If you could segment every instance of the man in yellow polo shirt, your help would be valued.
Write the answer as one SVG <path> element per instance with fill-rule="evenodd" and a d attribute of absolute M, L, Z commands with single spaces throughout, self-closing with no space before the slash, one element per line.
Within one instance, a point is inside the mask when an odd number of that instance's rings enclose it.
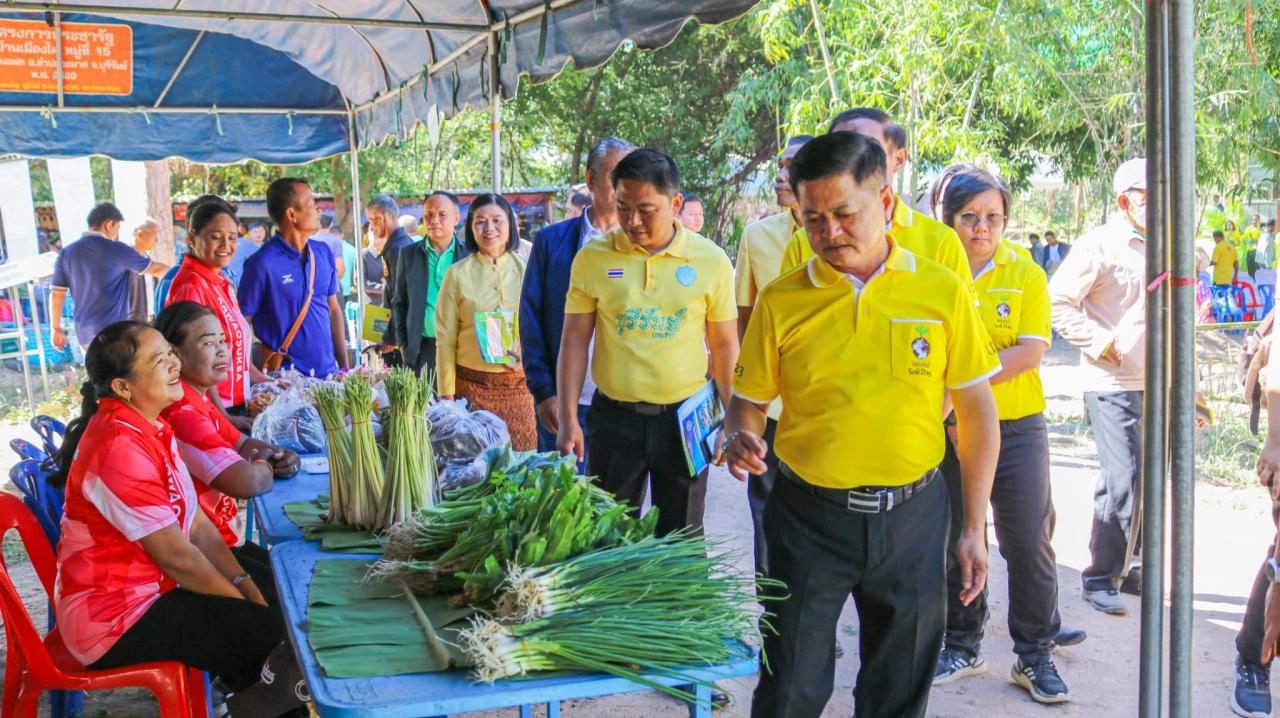
<path fill-rule="evenodd" d="M 896 242 L 916 255 L 931 259 L 950 269 L 967 284 L 971 283 L 965 252 L 954 230 L 938 221 L 913 209 L 901 198 L 891 194 L 891 202 L 888 235 Z M 892 186 L 896 173 L 905 165 L 909 155 L 906 145 L 906 133 L 886 112 L 875 108 L 854 108 L 840 113 L 831 123 L 829 132 L 852 131 L 875 140 L 881 144 L 887 156 L 887 183 Z M 808 260 L 814 253 L 804 233 L 800 232 L 792 236 L 784 255 L 782 270 L 783 274 Z"/>
<path fill-rule="evenodd" d="M 670 156 L 643 148 L 624 157 L 612 172 L 620 228 L 584 246 L 573 260 L 556 378 L 560 417 L 557 446 L 563 453 L 584 457 L 584 437 L 577 420 L 579 394 L 587 366 L 588 344 L 596 337 L 591 369 L 598 389 L 586 422 L 591 449 L 587 473 L 600 477 L 601 486 L 638 510 L 648 488 L 653 506 L 660 510 L 657 532 L 662 535 L 688 526 L 701 531 L 705 498 L 707 470 L 691 477 L 676 416 L 676 407 L 704 387 L 709 372 L 722 399 L 727 403 L 738 347 L 732 266 L 723 250 L 705 238 L 685 229 L 676 219 L 681 203 L 678 169 Z"/>
<path fill-rule="evenodd" d="M 1225 240 L 1224 232 L 1216 229 L 1213 233 L 1214 248 L 1211 256 L 1212 276 L 1212 284 L 1218 286 L 1231 286 L 1238 276 L 1239 264 L 1239 255 L 1235 247 Z"/>
<path fill-rule="evenodd" d="M 734 396 L 727 413 L 725 455 L 734 476 L 764 471 L 766 409 L 775 396 L 784 400 L 775 449 L 783 463 L 764 515 L 770 576 L 786 583 L 785 599 L 773 604 L 775 633 L 765 637 L 770 669 L 762 671 L 752 707 L 753 718 L 819 718 L 833 689 L 835 628 L 846 598 L 852 593 L 859 612 L 861 667 L 854 696 L 858 718 L 923 717 L 945 627 L 948 496 L 937 470 L 946 443 L 938 411 L 948 389 L 955 407 L 966 513 L 956 553 L 963 576 L 962 602 L 972 601 L 985 586 L 988 564 L 983 532 L 999 442 L 997 409 L 988 380 L 1001 368 L 967 286 L 951 270 L 907 250 L 884 233 L 896 200 L 888 186 L 885 154 L 881 144 L 854 132 L 837 132 L 813 139 L 794 157 L 790 177 L 815 255 L 805 268 L 780 276 L 760 297 L 735 370 Z"/>
<path fill-rule="evenodd" d="M 792 159 L 804 144 L 812 139 L 812 135 L 796 135 L 789 140 L 778 158 L 774 188 L 776 200 L 783 211 L 752 223 L 745 228 L 739 245 L 735 271 L 736 298 L 738 309 L 738 334 L 740 341 L 745 332 L 753 309 L 761 290 L 775 279 L 780 273 L 783 254 L 792 235 L 800 230 L 799 208 L 790 185 L 789 170 Z M 753 527 L 755 569 L 758 574 L 767 575 L 767 554 L 762 522 L 764 507 L 775 480 L 778 464 L 776 455 L 771 449 L 766 458 L 768 472 L 748 478 L 748 500 Z M 770 406 L 764 439 L 771 447 L 781 411 L 781 402 L 775 401 Z"/>

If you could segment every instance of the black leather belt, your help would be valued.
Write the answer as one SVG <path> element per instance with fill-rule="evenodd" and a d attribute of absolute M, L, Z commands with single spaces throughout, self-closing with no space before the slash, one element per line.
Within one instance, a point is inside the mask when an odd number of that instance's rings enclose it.
<path fill-rule="evenodd" d="M 903 504 L 926 488 L 940 473 L 937 468 L 929 470 L 920 479 L 907 485 L 896 487 L 863 487 L 855 489 L 838 489 L 816 486 L 805 481 L 788 466 L 782 463 L 779 470 L 781 474 L 807 493 L 844 507 L 851 511 L 873 514 L 887 512 Z"/>
<path fill-rule="evenodd" d="M 630 411 L 634 413 L 646 416 L 658 416 L 669 412 L 673 412 L 679 407 L 680 403 L 664 404 L 655 404 L 640 402 L 626 402 L 615 400 L 598 391 L 593 402 L 602 401 L 607 404 Z"/>

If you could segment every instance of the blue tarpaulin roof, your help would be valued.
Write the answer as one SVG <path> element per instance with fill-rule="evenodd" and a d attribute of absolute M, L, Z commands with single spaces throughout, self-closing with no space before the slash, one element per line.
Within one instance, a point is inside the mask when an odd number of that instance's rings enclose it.
<path fill-rule="evenodd" d="M 537 82 L 552 78 L 572 60 L 576 68 L 599 66 L 627 39 L 646 50 L 669 44 L 689 19 L 716 24 L 744 14 L 757 0 L 399 0 L 346 0 L 322 4 L 309 0 L 178 0 L 61 1 L 57 3 L 5 2 L 0 9 L 56 9 L 64 40 L 97 51 L 94 38 L 66 33 L 78 23 L 129 25 L 132 36 L 132 80 L 129 94 L 84 94 L 68 80 L 60 101 L 57 91 L 0 91 L 0 152 L 39 157 L 71 157 L 99 154 L 130 161 L 180 156 L 198 162 L 225 163 L 251 158 L 273 163 L 299 163 L 350 150 L 350 117 L 355 117 L 355 143 L 362 148 L 409 133 L 417 122 L 489 104 L 489 40 L 497 38 L 501 96 L 514 97 L 521 74 Z M 53 12 L 0 12 L 0 58 L 33 57 L 34 29 L 55 27 Z M 22 69 L 0 67 L 0 87 L 19 74 Z"/>

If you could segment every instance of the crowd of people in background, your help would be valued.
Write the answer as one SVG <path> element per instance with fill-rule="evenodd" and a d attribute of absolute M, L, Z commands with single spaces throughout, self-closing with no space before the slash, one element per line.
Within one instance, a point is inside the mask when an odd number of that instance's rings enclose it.
<path fill-rule="evenodd" d="M 1017 657 L 1009 678 L 1040 704 L 1071 699 L 1052 652 L 1086 638 L 1060 621 L 1042 359 L 1057 336 L 1076 348 L 1100 466 L 1083 599 L 1105 615 L 1129 612 L 1121 593 L 1141 594 L 1141 558 L 1133 508 L 1141 474 L 1145 348 L 1145 159 L 1128 160 L 1114 173 L 1112 218 L 1068 245 L 1053 230 L 1012 238 L 1013 196 L 998 175 L 966 163 L 947 168 L 917 208 L 890 189 L 910 158 L 906 132 L 882 109 L 856 108 L 837 114 L 824 135 L 789 137 L 777 153 L 774 192 L 779 211 L 746 226 L 734 260 L 706 236 L 703 201 L 682 189 L 678 159 L 615 137 L 600 139 L 586 155 L 585 183 L 569 190 L 566 219 L 529 234 L 505 196 L 482 193 L 466 208 L 449 192 L 428 187 L 420 220 L 384 194 L 365 199 L 363 226 L 349 238 L 333 215 L 320 212 L 308 180 L 282 176 L 266 190 L 271 226 L 239 221 L 236 205 L 211 194 L 189 203 L 182 260 L 174 268 L 148 259 L 157 225 L 140 224 L 132 247 L 118 242 L 123 216 L 108 203 L 92 210 L 87 234 L 61 251 L 53 279 L 54 344 L 68 342 L 61 322 L 66 295 L 75 299 L 75 339 L 86 352 L 85 406 L 62 458 L 72 542 L 64 542 L 59 622 L 80 659 L 99 666 L 174 657 L 211 670 L 233 690 L 246 691 L 280 642 L 279 613 L 263 579 L 262 549 L 236 542 L 234 501 L 270 490 L 272 479 L 296 471 L 297 457 L 246 438 L 248 388 L 281 368 L 326 377 L 353 363 L 346 305 L 359 292 L 390 315 L 375 345 L 383 363 L 433 375 L 440 399 L 463 399 L 504 419 L 515 449 L 571 453 L 602 486 L 638 511 L 647 496 L 659 513 L 657 533 L 702 532 L 709 470 L 690 472 L 675 409 L 709 384 L 728 410 L 716 459 L 747 484 L 757 571 L 789 586 L 769 597 L 773 618 L 752 716 L 819 716 L 832 692 L 839 614 L 851 595 L 861 615 L 857 716 L 924 716 L 930 688 L 987 672 L 981 649 L 987 617 L 987 510 L 1009 568 L 1008 624 Z M 1231 285 L 1245 272 L 1275 284 L 1275 224 L 1256 217 L 1242 232 L 1228 222 L 1214 236 L 1211 284 Z M 1243 715 L 1270 715 L 1267 668 L 1245 641 L 1231 704 Z M 201 610 L 253 630 L 185 639 L 166 628 Z M 95 577 L 89 560 L 127 561 L 131 572 Z M 493 355 L 492 326 L 509 328 L 512 342 Z M 146 277 L 159 278 L 148 328 Z M 102 605 L 104 591 L 130 596 L 127 606 Z M 133 457 L 119 466 L 101 460 L 105 449 Z"/>

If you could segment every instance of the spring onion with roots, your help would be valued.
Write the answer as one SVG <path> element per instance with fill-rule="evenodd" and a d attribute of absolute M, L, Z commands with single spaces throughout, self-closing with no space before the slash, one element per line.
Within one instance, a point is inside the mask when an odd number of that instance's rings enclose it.
<path fill-rule="evenodd" d="M 736 558 L 719 544 L 695 536 L 675 535 L 661 538 L 650 537 L 629 544 L 592 551 L 560 563 L 541 567 L 510 566 L 496 616 L 477 617 L 460 636 L 461 647 L 475 663 L 477 679 L 487 682 L 524 675 L 533 671 L 602 671 L 623 677 L 687 700 L 695 700 L 692 694 L 643 677 L 643 671 L 681 679 L 682 683 L 700 683 L 682 670 L 731 660 L 737 649 L 729 639 L 759 636 L 759 625 L 768 630 L 767 620 L 753 617 L 758 597 L 751 577 L 735 567 Z"/>
<path fill-rule="evenodd" d="M 346 523 L 357 528 L 369 530 L 375 527 L 381 501 L 383 466 L 372 427 L 371 416 L 374 406 L 372 386 L 368 378 L 358 373 L 353 373 L 344 380 L 345 399 L 351 422 L 351 472 L 346 494 L 348 502 L 345 512 Z"/>
<path fill-rule="evenodd" d="M 325 428 L 329 450 L 329 508 L 326 518 L 327 523 L 346 524 L 347 520 L 345 510 L 348 502 L 346 495 L 350 483 L 351 461 L 351 437 L 346 425 L 345 399 L 340 384 L 325 383 L 312 389 L 312 396 Z"/>
<path fill-rule="evenodd" d="M 436 466 L 430 443 L 429 429 L 425 414 L 427 403 L 431 393 L 429 379 L 420 378 L 410 369 L 398 368 L 391 371 L 385 381 L 389 402 L 388 419 L 384 433 L 387 439 L 387 458 L 386 473 L 374 530 L 383 531 L 413 515 L 419 508 L 435 504 L 436 480 Z"/>
<path fill-rule="evenodd" d="M 491 599 L 506 577 L 505 565 L 513 563 L 529 567 L 552 564 L 594 549 L 615 546 L 653 536 L 658 514 L 653 509 L 642 519 L 635 519 L 606 492 L 601 491 L 586 477 L 577 477 L 571 463 L 553 463 L 530 469 L 519 484 L 500 474 L 490 479 L 490 494 L 445 503 L 424 512 L 428 518 L 415 517 L 409 529 L 392 530 L 387 554 L 371 569 L 370 577 L 399 580 L 421 594 L 452 594 L 455 605 L 482 603 Z"/>

